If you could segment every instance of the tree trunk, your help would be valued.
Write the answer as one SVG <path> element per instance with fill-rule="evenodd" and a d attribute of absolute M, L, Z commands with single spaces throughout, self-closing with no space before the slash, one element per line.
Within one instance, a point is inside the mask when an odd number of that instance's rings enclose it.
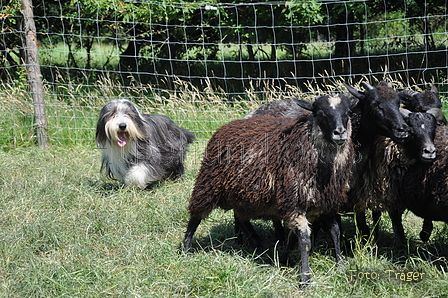
<path fill-rule="evenodd" d="M 334 56 L 337 58 L 339 58 L 335 68 L 341 71 L 342 74 L 350 73 L 351 64 L 351 59 L 355 54 L 355 42 L 353 41 L 354 29 L 354 25 L 349 25 L 349 23 L 353 23 L 354 18 L 352 14 L 347 11 L 347 15 L 341 15 L 336 21 L 337 24 L 345 24 L 343 25 L 335 25 L 335 39 L 336 37 Z"/>
<path fill-rule="evenodd" d="M 124 52 L 120 54 L 119 69 L 119 71 L 124 72 L 137 71 L 138 69 L 138 58 L 141 46 L 135 40 L 131 40 L 128 44 L 128 45 Z"/>

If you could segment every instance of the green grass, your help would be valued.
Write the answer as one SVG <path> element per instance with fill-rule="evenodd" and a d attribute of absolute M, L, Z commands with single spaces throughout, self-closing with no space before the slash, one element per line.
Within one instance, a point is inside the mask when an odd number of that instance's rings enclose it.
<path fill-rule="evenodd" d="M 205 144 L 195 143 L 190 150 L 186 165 L 187 170 L 183 179 L 176 181 L 165 181 L 148 190 L 122 188 L 118 182 L 108 180 L 99 173 L 99 151 L 83 147 L 54 147 L 44 150 L 33 148 L 21 148 L 0 153 L 3 167 L 0 176 L 1 207 L 0 222 L 0 297 L 285 297 L 305 296 L 318 297 L 376 297 L 380 296 L 411 297 L 440 297 L 448 291 L 448 277 L 445 273 L 448 267 L 448 241 L 445 225 L 438 223 L 430 244 L 423 244 L 416 240 L 421 220 L 409 214 L 405 218 L 405 226 L 410 239 L 411 258 L 405 259 L 394 244 L 389 222 L 385 216 L 378 247 L 370 243 L 364 244 L 354 236 L 352 220 L 343 218 L 347 239 L 344 268 L 336 268 L 329 239 L 323 233 L 315 242 L 315 247 L 310 259 L 313 283 L 304 292 L 299 286 L 299 266 L 280 267 L 275 254 L 282 251 L 276 248 L 272 229 L 269 223 L 256 222 L 256 227 L 262 236 L 267 251 L 261 256 L 253 256 L 234 239 L 232 213 L 217 210 L 201 224 L 194 238 L 195 252 L 184 256 L 179 250 L 188 219 L 186 208 Z M 402 281 L 394 276 L 400 272 L 416 272 L 424 276 L 417 281 Z M 378 279 L 370 280 L 353 277 L 354 272 L 377 273 Z M 291 257 L 296 262 L 299 256 L 295 252 Z"/>
<path fill-rule="evenodd" d="M 282 246 L 275 243 L 273 230 L 269 222 L 255 221 L 255 227 L 262 237 L 266 251 L 260 256 L 251 254 L 248 247 L 235 239 L 232 213 L 216 210 L 198 228 L 193 245 L 195 252 L 186 255 L 179 250 L 189 217 L 186 209 L 207 140 L 216 128 L 229 121 L 240 117 L 260 103 L 255 94 L 248 94 L 249 101 L 227 104 L 211 93 L 205 97 L 190 85 L 184 85 L 180 95 L 168 94 L 145 97 L 142 91 L 123 92 L 99 85 L 94 93 L 79 89 L 65 90 L 64 96 L 51 96 L 47 99 L 51 146 L 44 150 L 36 148 L 33 133 L 32 108 L 29 104 L 29 94 L 16 87 L 3 88 L 1 98 L 0 159 L 2 163 L 0 184 L 0 297 L 304 297 L 443 297 L 448 291 L 448 240 L 446 224 L 438 223 L 429 243 L 423 244 L 417 239 L 422 220 L 408 213 L 403 223 L 409 239 L 409 259 L 397 247 L 388 217 L 384 215 L 377 246 L 371 241 L 363 242 L 356 235 L 351 217 L 343 217 L 343 224 L 346 240 L 344 246 L 345 267 L 336 267 L 330 239 L 323 233 L 315 240 L 310 260 L 312 283 L 305 291 L 299 286 L 299 253 L 291 253 L 291 267 L 282 267 L 278 261 L 278 254 L 282 253 Z M 164 181 L 147 190 L 124 188 L 117 182 L 109 180 L 100 172 L 100 154 L 94 145 L 94 129 L 99 109 L 106 101 L 119 97 L 133 97 L 141 109 L 147 112 L 168 115 L 181 125 L 196 132 L 197 140 L 189 149 L 184 177 L 176 181 Z M 399 280 L 409 272 L 424 277 L 417 280 Z M 272 100 L 276 96 L 273 92 L 266 100 Z M 284 94 L 297 92 L 301 91 L 292 89 Z"/>

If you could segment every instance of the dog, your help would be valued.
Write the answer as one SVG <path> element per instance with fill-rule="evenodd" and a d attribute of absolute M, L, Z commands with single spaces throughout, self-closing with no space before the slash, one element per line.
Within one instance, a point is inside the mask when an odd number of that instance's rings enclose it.
<path fill-rule="evenodd" d="M 131 101 L 124 99 L 109 101 L 101 110 L 96 129 L 96 143 L 102 153 L 101 162 L 101 172 L 105 169 L 108 177 L 120 181 L 128 186 L 144 189 L 155 182 L 169 178 L 174 180 L 182 176 L 184 172 L 184 161 L 189 144 L 193 142 L 195 137 L 193 133 L 176 125 L 171 119 L 165 116 L 153 114 L 141 114 Z"/>

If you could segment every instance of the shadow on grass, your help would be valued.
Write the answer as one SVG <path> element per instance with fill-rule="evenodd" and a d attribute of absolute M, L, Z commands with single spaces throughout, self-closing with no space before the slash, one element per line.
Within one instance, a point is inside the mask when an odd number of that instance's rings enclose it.
<path fill-rule="evenodd" d="M 380 223 L 377 238 L 370 236 L 372 238 L 362 237 L 357 233 L 354 222 L 352 217 L 343 217 L 342 222 L 342 227 L 344 238 L 341 243 L 344 256 L 352 257 L 355 249 L 360 249 L 375 250 L 376 255 L 398 265 L 403 265 L 407 263 L 411 260 L 417 258 L 436 266 L 440 270 L 444 272 L 448 271 L 448 241 L 447 224 L 441 231 L 435 231 L 429 241 L 426 244 L 410 231 L 405 230 L 407 241 L 405 246 L 398 242 L 397 238 L 392 229 L 384 223 L 384 220 Z M 415 227 L 418 232 L 420 231 L 420 226 Z"/>
<path fill-rule="evenodd" d="M 87 185 L 102 195 L 110 195 L 111 193 L 119 191 L 127 187 L 124 184 L 117 180 L 111 180 L 106 182 L 103 180 L 87 180 Z M 180 178 L 176 180 L 165 179 L 167 180 L 158 181 L 151 184 L 147 186 L 147 187 L 143 190 L 148 191 L 152 190 L 156 188 L 162 187 L 167 183 L 172 183 L 173 181 L 177 181 L 183 178 Z"/>
<path fill-rule="evenodd" d="M 396 241 L 396 236 L 386 227 L 380 226 L 378 239 L 363 240 L 356 232 L 352 217 L 343 217 L 342 222 L 343 239 L 341 239 L 342 252 L 344 257 L 353 257 L 355 249 L 361 249 L 372 250 L 372 254 L 385 259 L 397 265 L 404 265 L 413 259 L 418 258 L 434 266 L 444 272 L 448 271 L 448 236 L 445 230 L 440 231 L 432 237 L 433 239 L 426 243 L 408 236 L 408 241 L 406 249 Z M 253 259 L 255 263 L 266 265 L 279 266 L 278 257 L 282 255 L 285 250 L 285 244 L 279 242 L 275 239 L 273 225 L 268 221 L 252 221 L 254 228 L 262 239 L 263 251 L 259 253 L 254 252 L 248 243 L 245 236 L 239 237 L 235 234 L 233 220 L 225 223 L 213 225 L 206 235 L 198 238 L 194 237 L 192 243 L 192 249 L 196 251 L 212 252 L 219 251 L 229 254 L 237 254 Z M 320 229 L 318 233 L 313 233 L 311 254 L 315 253 L 330 256 L 335 259 L 334 249 L 332 239 L 326 231 Z M 295 249 L 289 253 L 288 266 L 293 267 L 300 263 L 300 253 Z"/>
<path fill-rule="evenodd" d="M 279 241 L 275 238 L 273 224 L 269 221 L 263 221 L 259 220 L 251 222 L 254 228 L 262 240 L 262 253 L 255 251 L 249 244 L 246 235 L 237 235 L 234 230 L 234 224 L 231 220 L 225 223 L 213 225 L 206 236 L 198 237 L 193 237 L 192 246 L 192 251 L 203 251 L 209 253 L 217 251 L 233 255 L 237 254 L 248 258 L 252 258 L 255 263 L 265 265 L 294 267 L 300 263 L 300 254 L 296 247 L 288 253 L 288 264 L 280 264 L 279 257 L 285 252 L 286 246 L 285 242 Z M 324 231 L 321 232 L 312 237 L 312 253 L 316 253 L 324 255 L 331 255 L 335 259 L 333 243 L 329 235 Z M 285 235 L 287 236 L 288 230 L 285 228 Z"/>
<path fill-rule="evenodd" d="M 87 180 L 87 185 L 95 191 L 103 195 L 106 195 L 124 188 L 124 186 L 120 182 L 111 180 L 111 181 L 106 182 L 103 180 L 89 180 L 91 179 Z"/>

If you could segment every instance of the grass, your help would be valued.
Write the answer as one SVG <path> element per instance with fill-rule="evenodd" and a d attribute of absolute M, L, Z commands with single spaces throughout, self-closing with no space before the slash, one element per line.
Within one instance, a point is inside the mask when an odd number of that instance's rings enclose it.
<path fill-rule="evenodd" d="M 239 117 L 261 103 L 254 94 L 248 94 L 246 100 L 230 104 L 213 95 L 212 89 L 205 98 L 191 85 L 177 82 L 183 91 L 180 95 L 164 94 L 148 98 L 140 91 L 129 91 L 145 112 L 156 112 L 170 116 L 182 125 L 195 131 L 198 138 L 189 150 L 184 178 L 176 181 L 164 181 L 147 190 L 124 188 L 117 182 L 109 180 L 100 172 L 99 153 L 94 144 L 94 127 L 100 106 L 108 100 L 130 95 L 99 84 L 96 93 L 79 90 L 65 90 L 64 96 L 52 96 L 48 100 L 51 146 L 43 151 L 34 146 L 31 111 L 26 92 L 13 86 L 5 87 L 0 100 L 2 122 L 0 128 L 2 170 L 0 176 L 0 297 L 304 297 L 443 297 L 448 291 L 448 240 L 446 224 L 438 223 L 429 243 L 420 243 L 418 236 L 422 220 L 408 213 L 403 223 L 409 239 L 409 258 L 395 244 L 389 218 L 384 215 L 378 244 L 358 238 L 350 217 L 343 217 L 343 226 L 346 237 L 344 248 L 345 267 L 339 269 L 335 264 L 330 239 L 323 232 L 315 239 L 310 261 L 313 283 L 304 291 L 299 285 L 299 254 L 291 254 L 291 267 L 280 266 L 278 259 L 283 247 L 276 244 L 270 223 L 259 221 L 254 223 L 263 240 L 266 251 L 260 256 L 251 254 L 246 245 L 238 243 L 234 236 L 232 213 L 216 210 L 199 227 L 194 239 L 195 252 L 185 255 L 179 249 L 188 220 L 187 204 L 206 142 L 214 130 L 228 121 Z M 409 281 L 408 272 L 423 277 Z M 273 92 L 265 98 L 272 101 L 277 95 Z M 301 92 L 291 87 L 285 94 Z"/>
<path fill-rule="evenodd" d="M 179 80 L 173 82 L 174 86 L 178 92 L 164 91 L 160 94 L 149 85 L 143 85 L 124 87 L 109 77 L 104 77 L 95 82 L 95 87 L 80 85 L 67 80 L 60 74 L 56 83 L 51 90 L 47 85 L 45 100 L 45 106 L 48 124 L 48 134 L 53 145 L 68 146 L 84 145 L 89 146 L 95 146 L 95 129 L 101 107 L 107 102 L 114 99 L 127 98 L 133 100 L 139 107 L 142 113 L 161 114 L 168 116 L 180 125 L 195 132 L 197 139 L 207 140 L 217 128 L 232 120 L 240 118 L 263 101 L 269 101 L 279 97 L 279 92 L 284 96 L 288 97 L 301 92 L 296 87 L 288 86 L 286 90 L 282 91 L 277 88 L 266 86 L 265 94 L 247 92 L 247 96 L 231 100 L 222 97 L 223 90 L 214 91 L 210 82 L 206 82 L 205 90 L 201 90 L 189 83 Z M 31 96 L 24 85 L 3 83 L 0 87 L 0 139 L 6 140 L 0 143 L 0 150 L 8 150 L 19 147 L 28 147 L 36 144 L 34 128 L 34 113 Z"/>
<path fill-rule="evenodd" d="M 405 260 L 394 244 L 389 222 L 385 217 L 378 247 L 370 243 L 364 244 L 354 235 L 352 221 L 344 217 L 345 230 L 348 236 L 345 255 L 346 266 L 338 269 L 333 258 L 329 239 L 323 234 L 317 238 L 310 260 L 313 284 L 304 291 L 299 287 L 299 266 L 280 267 L 275 256 L 282 248 L 276 248 L 271 225 L 256 221 L 256 227 L 262 236 L 267 251 L 261 256 L 254 256 L 235 240 L 233 232 L 233 218 L 230 212 L 215 211 L 199 228 L 194 239 L 196 252 L 185 255 L 179 250 L 188 219 L 186 207 L 204 145 L 197 142 L 191 149 L 186 164 L 187 172 L 183 179 L 176 181 L 165 181 L 148 190 L 122 188 L 119 183 L 108 180 L 99 173 L 99 151 L 83 147 L 54 147 L 44 150 L 34 148 L 22 148 L 0 153 L 3 169 L 0 175 L 1 206 L 0 223 L 0 297 L 271 297 L 309 296 L 314 297 L 370 297 L 374 296 L 417 297 L 441 297 L 448 289 L 448 278 L 445 273 L 448 267 L 448 240 L 445 226 L 437 222 L 435 233 L 428 244 L 419 243 L 417 234 L 421 220 L 409 214 L 405 217 L 405 226 L 410 239 L 411 257 Z M 394 275 L 402 272 L 416 272 L 424 276 L 417 281 L 402 281 Z M 360 272 L 378 275 L 375 280 L 363 279 Z M 298 255 L 293 253 L 292 258 L 297 261 Z"/>

